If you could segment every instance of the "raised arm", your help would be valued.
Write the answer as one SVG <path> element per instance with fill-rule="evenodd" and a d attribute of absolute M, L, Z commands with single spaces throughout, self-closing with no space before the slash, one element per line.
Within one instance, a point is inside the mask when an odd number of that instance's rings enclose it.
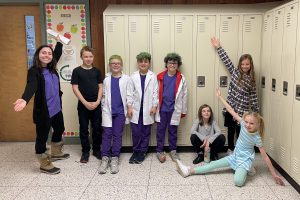
<path fill-rule="evenodd" d="M 226 101 L 221 95 L 221 92 L 219 88 L 217 88 L 216 91 L 216 95 L 221 102 L 222 102 L 226 109 L 233 117 L 235 119 L 239 122 L 243 119 L 234 111 L 234 110 Z"/>
<path fill-rule="evenodd" d="M 212 37 L 214 38 L 211 38 L 211 42 L 212 46 L 216 49 L 219 56 L 222 61 L 228 70 L 231 75 L 232 75 L 235 69 L 233 64 L 231 60 L 225 50 L 221 47 L 219 39 L 216 38 L 216 37 Z"/>

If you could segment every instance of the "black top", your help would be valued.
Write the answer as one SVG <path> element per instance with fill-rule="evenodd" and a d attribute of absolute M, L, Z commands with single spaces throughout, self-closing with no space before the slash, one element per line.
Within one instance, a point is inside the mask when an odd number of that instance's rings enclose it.
<path fill-rule="evenodd" d="M 79 66 L 80 67 L 75 68 L 72 73 L 71 84 L 74 85 L 78 85 L 78 88 L 80 92 L 86 101 L 91 102 L 97 101 L 99 88 L 99 84 L 100 84 L 104 83 L 102 78 L 101 73 L 97 68 L 93 67 L 90 69 L 84 69 L 83 67 Z"/>
<path fill-rule="evenodd" d="M 34 123 L 48 123 L 49 119 L 49 116 L 47 104 L 45 90 L 45 82 L 44 77 L 40 70 L 33 66 L 28 70 L 27 79 L 27 83 L 23 94 L 22 97 L 27 103 L 29 102 L 33 95 L 35 95 L 34 99 L 33 114 L 33 119 Z M 59 60 L 62 54 L 62 47 L 63 45 L 59 42 L 58 41 L 54 50 L 53 59 Z M 60 88 L 60 84 L 59 82 L 59 85 L 60 103 L 61 101 L 62 92 Z M 59 77 L 57 72 L 55 70 L 55 74 Z"/>

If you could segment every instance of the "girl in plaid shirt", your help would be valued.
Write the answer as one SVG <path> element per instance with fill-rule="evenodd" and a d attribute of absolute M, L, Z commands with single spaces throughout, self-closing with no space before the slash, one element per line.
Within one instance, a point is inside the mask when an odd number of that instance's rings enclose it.
<path fill-rule="evenodd" d="M 212 37 L 211 42 L 212 46 L 215 47 L 220 58 L 225 65 L 231 75 L 231 81 L 229 87 L 227 101 L 231 107 L 233 107 L 234 111 L 241 117 L 243 116 L 244 112 L 249 111 L 258 112 L 259 110 L 256 88 L 254 67 L 253 62 L 251 55 L 247 54 L 242 55 L 239 60 L 238 68 L 235 68 L 232 62 L 223 48 L 221 47 L 219 39 Z M 228 129 L 228 153 L 232 152 L 234 148 L 234 137 L 235 131 L 237 134 L 237 139 L 240 131 L 240 127 L 237 121 L 233 119 L 232 115 L 224 110 L 225 114 L 225 120 L 224 124 Z"/>

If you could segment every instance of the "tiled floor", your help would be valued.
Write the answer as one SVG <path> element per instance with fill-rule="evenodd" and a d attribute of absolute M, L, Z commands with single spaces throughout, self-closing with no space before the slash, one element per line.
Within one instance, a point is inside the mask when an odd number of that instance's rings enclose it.
<path fill-rule="evenodd" d="M 130 199 L 134 200 L 143 199 L 153 200 L 158 199 L 219 199 L 225 200 L 230 199 L 272 199 L 300 200 L 300 196 L 296 190 L 285 181 L 286 187 L 276 185 L 259 155 L 258 155 L 255 164 L 258 173 L 253 177 L 248 177 L 245 187 L 240 188 L 233 186 L 233 176 L 232 171 L 228 169 L 216 172 L 206 175 L 200 175 L 183 178 L 177 173 L 175 165 L 168 156 L 166 163 L 162 164 L 156 159 L 155 154 L 150 154 L 145 161 L 140 165 L 136 164 L 132 165 L 127 162 L 131 154 L 121 154 L 120 160 L 121 160 L 120 172 L 114 175 L 109 173 L 104 175 L 98 174 L 97 169 L 100 162 L 91 155 L 89 164 L 83 164 L 79 163 L 80 154 L 81 150 L 79 145 L 65 145 L 65 152 L 71 153 L 71 158 L 64 161 L 58 161 L 53 164 L 61 168 L 61 173 L 57 175 L 48 175 L 40 173 L 38 169 L 39 167 L 34 155 L 34 143 L 6 143 L 2 142 L 0 145 L 0 199 L 6 200 L 10 199 L 25 200 L 38 199 L 36 200 L 56 199 L 69 200 L 80 199 L 84 200 L 97 199 L 121 199 L 123 200 Z M 187 164 L 191 164 L 195 155 L 192 153 L 181 153 L 180 156 L 183 162 Z"/>

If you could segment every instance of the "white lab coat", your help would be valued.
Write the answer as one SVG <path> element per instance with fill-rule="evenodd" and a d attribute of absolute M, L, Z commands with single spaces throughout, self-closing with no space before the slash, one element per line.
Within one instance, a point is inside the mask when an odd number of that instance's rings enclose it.
<path fill-rule="evenodd" d="M 101 101 L 102 107 L 102 126 L 107 127 L 112 127 L 112 118 L 111 99 L 111 72 L 110 72 L 108 73 L 107 73 L 105 78 L 103 82 L 103 96 Z M 126 95 L 127 97 L 127 85 L 130 78 L 128 75 L 122 74 L 120 79 L 119 82 L 120 92 L 123 104 L 124 110 L 124 112 L 126 119 L 125 123 L 128 124 L 129 122 L 128 118 L 127 117 L 127 103 L 126 105 L 127 100 Z"/>
<path fill-rule="evenodd" d="M 150 110 L 151 112 L 152 107 L 157 107 L 158 103 L 158 84 L 156 76 L 153 72 L 149 70 L 146 75 L 144 90 L 143 114 L 143 124 L 145 125 L 149 125 L 154 123 L 154 115 L 150 115 Z M 133 114 L 131 119 L 129 120 L 133 123 L 138 124 L 140 109 L 141 105 L 142 91 L 141 84 L 141 80 L 139 71 L 135 71 L 131 76 L 127 89 L 127 104 L 132 106 L 133 110 Z"/>
<path fill-rule="evenodd" d="M 174 107 L 174 111 L 172 115 L 170 124 L 178 126 L 180 122 L 181 116 L 183 114 L 187 115 L 187 84 L 185 78 L 183 74 L 181 74 L 181 80 L 176 94 Z M 156 112 L 155 120 L 156 122 L 160 122 L 160 113 L 159 102 L 158 107 L 158 108 Z M 159 82 L 158 83 L 160 88 L 160 84 L 163 84 Z M 158 94 L 161 95 L 163 94 Z"/>

